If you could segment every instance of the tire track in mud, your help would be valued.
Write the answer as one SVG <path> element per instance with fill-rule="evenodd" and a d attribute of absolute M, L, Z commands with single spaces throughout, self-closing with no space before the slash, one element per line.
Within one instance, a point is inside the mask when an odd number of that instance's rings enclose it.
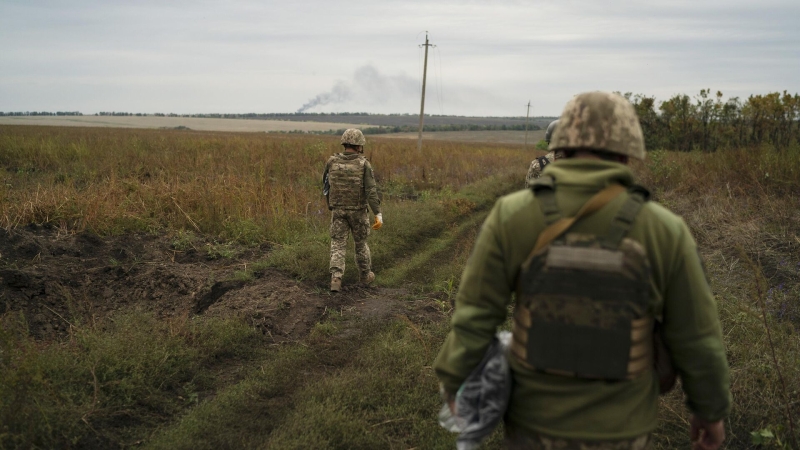
<path fill-rule="evenodd" d="M 406 285 L 410 283 L 432 288 L 435 282 L 445 282 L 449 280 L 436 279 L 444 272 L 455 272 L 459 274 L 481 225 L 490 211 L 484 208 L 473 212 L 458 223 L 445 230 L 437 236 L 421 241 L 418 247 L 418 251 L 404 258 L 398 260 L 395 265 L 382 272 L 380 276 L 386 279 L 390 285 Z"/>

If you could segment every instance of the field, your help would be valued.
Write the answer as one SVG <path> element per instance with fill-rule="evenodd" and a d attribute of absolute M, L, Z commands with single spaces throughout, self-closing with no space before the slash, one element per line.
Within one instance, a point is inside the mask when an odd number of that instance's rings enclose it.
<path fill-rule="evenodd" d="M 386 225 L 370 237 L 377 285 L 367 288 L 357 286 L 351 250 L 342 294 L 327 292 L 328 213 L 318 184 L 325 158 L 338 150 L 338 137 L 168 130 L 0 126 L 0 414 L 0 448 L 104 448 L 138 446 L 149 448 L 453 448 L 455 439 L 435 424 L 439 401 L 431 364 L 445 335 L 460 272 L 482 221 L 497 196 L 520 188 L 531 158 L 543 154 L 515 144 L 427 141 L 421 156 L 414 141 L 369 136 L 366 154 L 374 165 L 383 200 Z M 788 418 L 800 413 L 800 207 L 800 150 L 796 146 L 779 152 L 769 148 L 710 153 L 651 152 L 647 163 L 634 166 L 640 182 L 653 189 L 655 199 L 683 216 L 698 240 L 719 305 L 732 372 L 734 411 L 727 422 L 728 448 L 752 448 L 755 438 L 766 448 L 779 448 L 790 442 Z M 688 448 L 687 417 L 679 391 L 662 399 L 656 448 Z M 499 431 L 484 448 L 502 448 Z"/>
<path fill-rule="evenodd" d="M 423 147 L 427 141 L 467 142 L 488 142 L 506 144 L 524 145 L 525 141 L 525 131 L 499 131 L 455 131 L 423 132 Z M 529 149 L 533 149 L 536 143 L 544 139 L 545 130 L 532 130 L 528 132 L 527 141 Z M 402 132 L 382 135 L 380 136 L 391 139 L 418 139 L 418 133 L 411 133 Z"/>
<path fill-rule="evenodd" d="M 306 117 L 287 115 L 274 120 L 266 119 L 237 119 L 147 116 L 0 116 L 0 125 L 25 125 L 165 129 L 185 129 L 201 131 L 246 132 L 304 132 L 309 133 L 333 131 L 348 128 L 358 128 L 363 129 L 380 126 L 418 125 L 418 119 L 413 116 L 371 115 L 321 115 L 311 114 Z M 525 144 L 525 131 L 460 131 L 424 132 L 423 140 L 439 140 L 453 142 L 488 142 L 518 144 Z M 432 117 L 426 119 L 426 124 L 454 124 L 469 123 L 481 125 L 496 125 L 504 123 L 518 124 L 519 120 L 503 120 L 499 118 Z M 531 147 L 544 138 L 544 130 L 532 130 L 528 132 L 528 143 Z M 418 133 L 403 132 L 380 135 L 389 138 L 418 139 Z M 550 119 L 536 118 L 536 123 L 545 129 Z"/>
<path fill-rule="evenodd" d="M 367 128 L 371 125 L 347 123 L 276 120 L 223 119 L 211 118 L 140 116 L 88 116 L 0 116 L 0 125 L 32 125 L 55 126 L 96 127 L 129 128 L 152 128 L 156 129 L 185 127 L 192 130 L 209 131 L 250 132 L 317 132 L 335 130 L 354 127 Z"/>

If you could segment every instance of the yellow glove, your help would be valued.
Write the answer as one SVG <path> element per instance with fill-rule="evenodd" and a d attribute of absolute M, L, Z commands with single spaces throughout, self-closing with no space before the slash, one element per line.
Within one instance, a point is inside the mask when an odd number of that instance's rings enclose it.
<path fill-rule="evenodd" d="M 372 229 L 377 230 L 381 228 L 383 224 L 382 215 L 380 212 L 379 214 L 375 215 L 375 221 L 372 226 Z"/>

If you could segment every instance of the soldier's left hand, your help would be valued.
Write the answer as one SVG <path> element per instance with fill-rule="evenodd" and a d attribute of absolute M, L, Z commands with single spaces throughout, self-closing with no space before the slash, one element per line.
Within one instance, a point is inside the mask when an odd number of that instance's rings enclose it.
<path fill-rule="evenodd" d="M 380 213 L 379 213 L 375 215 L 375 221 L 372 226 L 373 230 L 377 230 L 381 228 L 383 224 L 382 214 Z"/>

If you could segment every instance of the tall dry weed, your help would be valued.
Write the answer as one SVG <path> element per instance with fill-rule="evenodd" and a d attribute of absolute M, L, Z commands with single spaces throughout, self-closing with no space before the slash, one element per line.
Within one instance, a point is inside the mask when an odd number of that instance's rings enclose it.
<path fill-rule="evenodd" d="M 8 228 L 32 223 L 51 224 L 74 230 L 90 229 L 99 233 L 190 229 L 210 236 L 247 242 L 290 240 L 310 230 L 324 227 L 328 219 L 327 209 L 321 193 L 321 176 L 326 158 L 341 150 L 337 137 L 288 135 L 217 133 L 164 130 L 91 129 L 0 126 L 0 166 L 4 167 L 0 192 L 0 226 Z M 414 142 L 371 138 L 365 150 L 386 200 L 414 198 L 427 190 L 456 189 L 488 176 L 524 170 L 531 155 L 520 150 L 488 145 L 439 143 L 428 145 L 422 155 L 416 153 Z"/>
<path fill-rule="evenodd" d="M 638 179 L 654 191 L 654 198 L 682 216 L 692 230 L 704 258 L 719 307 L 731 371 L 733 409 L 728 424 L 729 448 L 752 448 L 757 442 L 765 448 L 780 448 L 793 441 L 789 425 L 800 417 L 800 341 L 796 338 L 800 329 L 800 149 L 796 147 L 780 151 L 763 148 L 710 153 L 651 152 L 646 163 L 637 167 Z M 667 413 L 658 432 L 660 441 L 672 443 L 661 448 L 680 448 L 688 444 L 685 434 L 685 416 L 680 394 L 676 393 L 662 400 L 663 411 Z"/>

